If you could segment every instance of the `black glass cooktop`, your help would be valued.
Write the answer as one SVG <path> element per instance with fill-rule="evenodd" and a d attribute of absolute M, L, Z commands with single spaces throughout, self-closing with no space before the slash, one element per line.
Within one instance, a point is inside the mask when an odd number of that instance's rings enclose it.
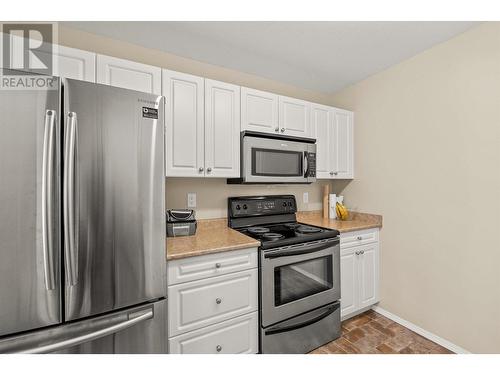
<path fill-rule="evenodd" d="M 261 248 L 265 249 L 312 241 L 317 240 L 335 237 L 339 235 L 338 231 L 331 229 L 318 227 L 297 222 L 291 222 L 287 223 L 273 224 L 253 226 L 237 229 L 242 233 L 261 241 Z"/>

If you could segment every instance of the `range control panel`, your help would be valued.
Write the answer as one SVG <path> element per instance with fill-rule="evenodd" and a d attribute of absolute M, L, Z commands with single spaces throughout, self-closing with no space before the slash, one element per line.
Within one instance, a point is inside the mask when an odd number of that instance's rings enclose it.
<path fill-rule="evenodd" d="M 280 214 L 291 214 L 296 213 L 297 209 L 295 197 L 292 195 L 281 195 L 277 196 L 267 196 L 249 197 L 229 198 L 228 202 L 229 216 L 232 217 L 261 216 Z"/>

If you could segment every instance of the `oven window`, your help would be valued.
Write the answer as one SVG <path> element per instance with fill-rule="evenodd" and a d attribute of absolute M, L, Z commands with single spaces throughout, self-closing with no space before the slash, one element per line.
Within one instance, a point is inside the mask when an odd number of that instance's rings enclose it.
<path fill-rule="evenodd" d="M 302 163 L 303 159 L 303 153 L 301 152 L 268 149 L 256 148 L 252 148 L 252 175 L 259 176 L 303 176 L 303 167 Z"/>
<path fill-rule="evenodd" d="M 331 289 L 333 284 L 333 276 L 332 272 L 333 262 L 332 255 L 326 256 L 292 264 L 288 264 L 280 267 L 276 267 L 274 271 L 275 306 L 279 306 L 288 303 Z"/>

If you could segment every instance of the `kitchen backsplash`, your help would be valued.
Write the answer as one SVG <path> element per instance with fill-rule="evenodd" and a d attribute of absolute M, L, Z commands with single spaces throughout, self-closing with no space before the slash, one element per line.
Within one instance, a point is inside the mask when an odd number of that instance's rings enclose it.
<path fill-rule="evenodd" d="M 323 186 L 331 183 L 325 180 L 319 180 L 318 182 L 308 185 L 227 185 L 225 179 L 213 178 L 166 178 L 166 208 L 187 208 L 187 193 L 197 193 L 197 200 L 196 215 L 198 219 L 215 218 L 227 217 L 227 198 L 231 196 L 258 195 L 291 194 L 295 195 L 299 210 L 304 211 L 322 210 L 322 190 Z M 303 193 L 308 193 L 308 203 L 303 203 Z"/>

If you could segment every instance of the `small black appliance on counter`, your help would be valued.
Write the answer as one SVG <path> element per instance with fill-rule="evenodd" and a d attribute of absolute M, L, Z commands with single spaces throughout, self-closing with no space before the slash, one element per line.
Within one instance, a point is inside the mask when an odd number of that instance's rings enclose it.
<path fill-rule="evenodd" d="M 194 235 L 196 232 L 197 223 L 195 217 L 195 211 L 188 209 L 169 209 L 166 214 L 167 218 L 166 222 L 167 232 L 167 237 L 171 237 L 186 236 Z"/>

